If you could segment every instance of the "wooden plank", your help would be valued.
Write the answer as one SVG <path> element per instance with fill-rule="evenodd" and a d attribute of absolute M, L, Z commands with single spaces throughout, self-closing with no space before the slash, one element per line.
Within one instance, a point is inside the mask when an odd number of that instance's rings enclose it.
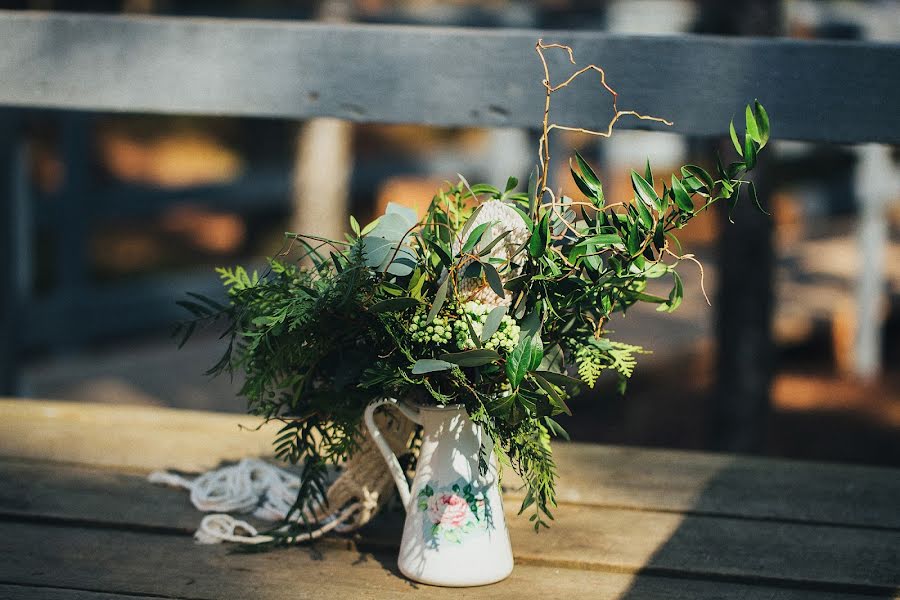
<path fill-rule="evenodd" d="M 734 455 L 561 443 L 554 446 L 559 472 L 561 502 L 610 507 L 869 527 L 900 529 L 900 478 L 896 469 L 739 457 Z M 251 428 L 257 422 L 250 417 L 147 407 L 98 405 L 20 400 L 0 400 L 0 456 L 94 465 L 124 466 L 145 470 L 171 467 L 189 471 L 212 467 L 224 460 L 271 455 L 271 430 L 254 433 L 238 431 L 237 422 Z M 37 470 L 56 477 L 50 464 Z M 518 483 L 510 474 L 506 484 L 513 490 Z"/>
<path fill-rule="evenodd" d="M 736 455 L 579 444 L 555 444 L 554 451 L 559 468 L 560 498 L 564 502 L 645 510 L 684 512 L 699 514 L 900 529 L 900 474 L 896 469 L 745 457 Z"/>
<path fill-rule="evenodd" d="M 299 548 L 263 553 L 237 553 L 224 546 L 197 547 L 187 538 L 145 533 L 91 530 L 65 526 L 49 527 L 32 524 L 0 523 L 0 581 L 21 586 L 40 585 L 124 594 L 151 594 L 164 597 L 225 600 L 251 598 L 262 600 L 289 597 L 300 599 L 393 598 L 420 596 L 439 599 L 460 597 L 460 590 L 413 584 L 399 576 L 393 554 L 358 551 L 351 545 L 321 543 L 312 548 Z M 477 590 L 478 598 L 561 597 L 615 598 L 637 600 L 710 600 L 726 597 L 738 597 L 750 600 L 863 600 L 864 596 L 843 595 L 834 591 L 777 588 L 724 581 L 711 581 L 525 565 L 518 565 L 508 580 Z M 881 598 L 897 598 L 895 592 L 882 592 Z"/>
<path fill-rule="evenodd" d="M 156 596 L 110 593 L 56 588 L 41 586 L 0 585 L 0 598 L 6 599 L 29 600 L 134 600 L 144 598 L 152 598 Z M 182 600 L 172 596 L 171 600 Z"/>
<path fill-rule="evenodd" d="M 900 585 L 900 531 L 877 530 L 677 514 L 670 512 L 640 511 L 564 504 L 555 511 L 556 519 L 551 529 L 536 536 L 527 518 L 516 515 L 516 502 L 507 502 L 507 515 L 516 558 L 520 563 L 547 566 L 698 576 L 730 577 L 750 581 L 768 581 L 805 586 L 837 585 L 849 589 L 883 589 Z M 127 529 L 137 528 L 189 534 L 195 529 L 202 515 L 191 508 L 185 492 L 152 486 L 137 476 L 79 468 L 62 469 L 33 464 L 4 462 L 0 473 L 6 483 L 0 491 L 0 514 L 9 519 L 42 520 Z M 397 548 L 401 526 L 399 512 L 385 514 L 363 534 L 362 541 L 379 548 Z"/>
<path fill-rule="evenodd" d="M 676 122 L 672 131 L 700 136 L 723 135 L 730 117 L 741 114 L 744 104 L 757 96 L 768 107 L 776 137 L 816 141 L 897 143 L 900 139 L 900 115 L 886 99 L 898 96 L 900 81 L 884 74 L 900 72 L 900 44 L 827 41 L 738 39 L 707 36 L 648 36 L 520 30 L 505 30 L 152 17 L 0 12 L 0 82 L 0 104 L 85 110 L 287 117 L 304 119 L 323 115 L 363 122 L 403 122 L 450 126 L 534 127 L 541 122 L 542 94 L 540 69 L 533 47 L 538 37 L 575 45 L 579 64 L 602 62 L 619 94 L 619 106 L 666 117 Z M 593 81 L 574 85 L 556 104 L 558 122 L 604 127 L 609 115 L 608 98 Z M 647 122 L 623 119 L 622 127 L 651 127 Z M 553 56 L 560 77 L 565 68 L 562 56 Z"/>
<path fill-rule="evenodd" d="M 752 519 L 900 530 L 900 517 L 896 501 L 899 483 L 894 470 L 868 468 L 836 469 L 824 465 L 776 462 L 687 453 L 683 455 L 633 449 L 566 445 L 556 447 L 560 470 L 559 500 L 566 504 L 644 511 L 683 513 L 699 516 L 726 516 Z M 170 490 L 147 485 L 142 476 L 134 476 L 111 469 L 0 459 L 0 480 L 8 483 L 0 489 L 0 514 L 86 519 L 121 524 L 138 517 L 141 524 L 192 532 L 200 517 L 187 502 L 176 499 Z M 505 495 L 509 509 L 516 509 L 522 494 L 508 487 Z M 102 505 L 112 489 L 117 504 L 127 507 L 111 512 Z M 139 504 L 142 497 L 155 508 L 149 512 Z"/>
<path fill-rule="evenodd" d="M 50 460 L 60 462 L 122 467 L 145 470 L 173 467 L 189 471 L 201 470 L 213 467 L 225 460 L 234 460 L 247 456 L 262 456 L 271 454 L 271 444 L 278 425 L 270 424 L 257 431 L 251 431 L 259 426 L 260 420 L 250 416 L 132 406 L 116 406 L 63 402 L 37 402 L 9 399 L 0 401 L 0 457 L 11 457 Z"/>

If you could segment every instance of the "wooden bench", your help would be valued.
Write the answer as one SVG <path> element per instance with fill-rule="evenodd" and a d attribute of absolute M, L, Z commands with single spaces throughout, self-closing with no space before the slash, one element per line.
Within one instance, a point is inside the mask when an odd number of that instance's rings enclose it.
<path fill-rule="evenodd" d="M 818 600 L 856 600 L 900 597 L 900 470 L 577 444 L 557 444 L 561 503 L 551 530 L 535 534 L 526 518 L 514 516 L 519 497 L 510 480 L 505 495 L 517 568 L 508 580 L 474 592 L 414 585 L 399 576 L 395 564 L 402 519 L 397 509 L 383 514 L 357 535 L 266 553 L 237 552 L 226 546 L 196 546 L 190 537 L 201 519 L 184 492 L 150 485 L 144 478 L 149 470 L 161 468 L 204 469 L 224 460 L 268 454 L 272 431 L 239 430 L 239 424 L 253 426 L 253 418 L 167 409 L 0 399 L 0 598 L 90 600 L 154 598 L 227 600 L 253 598 L 453 598 L 463 594 L 481 598 L 590 598 L 711 600 L 715 598 Z"/>
<path fill-rule="evenodd" d="M 778 138 L 824 142 L 897 144 L 900 140 L 900 113 L 887 99 L 897 97 L 900 48 L 895 44 L 622 35 L 198 19 L 0 12 L 0 220 L 0 391 L 13 389 L 19 352 L 34 333 L 102 321 L 112 328 L 165 301 L 183 282 L 150 282 L 138 289 L 124 311 L 119 297 L 98 292 L 77 306 L 64 296 L 41 303 L 34 300 L 27 270 L 31 229 L 20 118 L 32 110 L 137 112 L 294 118 L 335 117 L 357 122 L 399 122 L 446 126 L 531 127 L 540 122 L 539 68 L 531 52 L 538 36 L 574 45 L 581 63 L 601 62 L 629 106 L 675 120 L 674 132 L 702 137 L 727 135 L 726 124 L 755 95 L 770 109 Z M 742 458 L 735 456 L 559 444 L 561 504 L 552 530 L 534 536 L 526 519 L 509 517 L 518 567 L 509 581 L 476 592 L 478 597 L 669 598 L 710 599 L 726 597 L 825 600 L 900 597 L 900 474 L 892 470 Z M 271 431 L 241 432 L 237 424 L 256 425 L 250 418 L 156 409 L 7 400 L 0 403 L 0 597 L 87 600 L 138 598 L 332 598 L 457 597 L 464 592 L 413 585 L 399 577 L 395 567 L 399 514 L 387 513 L 360 535 L 266 554 L 236 553 L 225 547 L 196 547 L 189 537 L 200 519 L 182 492 L 149 486 L 144 475 L 153 468 L 203 469 L 228 459 L 269 454 Z M 596 126 L 606 120 L 607 99 L 588 85 L 577 88 L 556 108 L 559 122 Z M 724 346 L 720 354 L 739 380 L 754 366 Z M 880 284 L 879 269 L 865 270 L 859 290 L 862 299 L 874 298 Z M 767 292 L 749 277 L 734 289 L 756 303 Z M 878 207 L 866 210 L 863 231 L 877 231 Z M 720 314 L 747 316 L 727 298 L 720 304 Z M 872 184 L 864 192 L 878 201 L 884 189 Z M 887 149 L 870 145 L 876 167 Z M 507 510 L 516 506 L 517 491 L 509 489 Z M 862 302 L 860 322 L 865 320 L 872 303 Z M 878 235 L 865 238 L 877 256 Z M 748 326 L 767 322 L 762 309 Z M 870 354 L 878 339 L 863 335 Z M 78 206 L 67 206 L 65 216 L 79 215 Z M 712 81 L 703 87 L 679 82 Z"/>
<path fill-rule="evenodd" d="M 356 122 L 519 128 L 535 127 L 541 119 L 540 67 L 532 51 L 538 37 L 574 45 L 580 64 L 602 63 L 619 93 L 620 104 L 674 120 L 673 132 L 698 137 L 727 136 L 727 122 L 756 96 L 769 108 L 775 138 L 840 143 L 897 144 L 900 140 L 900 114 L 889 100 L 900 94 L 900 79 L 884 75 L 900 72 L 900 44 L 693 36 L 656 36 L 373 25 L 0 11 L 0 228 L 0 394 L 17 395 L 18 366 L 24 350 L 63 335 L 62 343 L 75 344 L 93 333 L 123 331 L 155 314 L 161 328 L 178 316 L 172 299 L 186 288 L 202 291 L 217 289 L 213 275 L 203 281 L 167 277 L 138 282 L 125 289 L 87 286 L 73 257 L 85 255 L 69 232 L 86 227 L 76 194 L 57 202 L 63 235 L 58 241 L 63 291 L 35 299 L 30 270 L 33 253 L 33 220 L 20 125 L 29 111 L 124 112 L 293 118 L 335 117 Z M 716 305 L 719 334 L 719 392 L 716 430 L 734 447 L 755 448 L 761 443 L 771 369 L 761 357 L 771 355 L 771 224 L 742 217 L 724 244 L 723 292 Z M 876 315 L 882 282 L 883 227 L 879 227 L 883 198 L 890 192 L 888 177 L 867 177 L 863 232 L 866 266 L 858 284 L 860 373 L 877 372 L 880 343 Z M 594 128 L 608 119 L 608 97 L 588 83 L 569 89 L 554 109 L 556 120 Z M 887 147 L 870 146 L 873 167 L 884 163 Z M 621 127 L 658 128 L 648 121 L 621 120 Z M 754 269 L 730 268 L 744 263 L 752 255 Z"/>

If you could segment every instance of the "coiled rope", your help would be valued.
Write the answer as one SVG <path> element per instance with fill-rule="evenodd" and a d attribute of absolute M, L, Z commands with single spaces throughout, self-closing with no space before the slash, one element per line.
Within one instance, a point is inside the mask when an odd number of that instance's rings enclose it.
<path fill-rule="evenodd" d="M 194 537 L 197 543 L 208 544 L 227 542 L 254 544 L 273 542 L 277 536 L 259 533 L 250 523 L 225 513 L 249 514 L 261 520 L 272 522 L 289 521 L 275 533 L 286 533 L 293 522 L 317 523 L 317 528 L 284 538 L 295 544 L 319 538 L 332 531 L 341 533 L 355 530 L 369 522 L 391 496 L 394 482 L 382 457 L 366 431 L 359 448 L 345 464 L 343 471 L 330 486 L 326 495 L 329 507 L 336 507 L 332 512 L 317 510 L 291 511 L 301 485 L 300 477 L 265 461 L 253 458 L 244 458 L 236 464 L 209 471 L 191 479 L 166 471 L 152 472 L 148 477 L 149 482 L 189 490 L 191 503 L 200 511 L 215 513 L 204 516 Z M 400 454 L 406 451 L 415 426 L 410 421 L 378 414 L 379 428 L 394 452 Z"/>

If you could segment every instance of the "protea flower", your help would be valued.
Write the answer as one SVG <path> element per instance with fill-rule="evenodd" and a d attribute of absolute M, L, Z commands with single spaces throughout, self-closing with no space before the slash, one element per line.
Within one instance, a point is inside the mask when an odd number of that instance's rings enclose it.
<path fill-rule="evenodd" d="M 485 247 L 493 240 L 505 232 L 510 232 L 502 241 L 494 246 L 485 260 L 490 259 L 499 272 L 504 281 L 519 274 L 520 267 L 513 262 L 515 256 L 529 239 L 530 234 L 521 216 L 507 204 L 499 200 L 491 200 L 482 204 L 480 210 L 466 225 L 466 231 L 471 231 L 476 227 L 484 223 L 493 222 L 492 226 L 483 235 L 479 247 Z M 476 277 L 461 278 L 459 282 L 459 293 L 465 299 L 469 299 L 491 306 L 509 306 L 512 297 L 507 293 L 502 299 L 487 284 L 483 275 Z M 457 238 L 453 245 L 454 254 L 458 253 L 465 240 Z"/>

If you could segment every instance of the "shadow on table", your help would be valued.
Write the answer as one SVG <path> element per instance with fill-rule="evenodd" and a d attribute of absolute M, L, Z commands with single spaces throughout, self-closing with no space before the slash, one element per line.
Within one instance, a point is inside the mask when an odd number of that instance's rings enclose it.
<path fill-rule="evenodd" d="M 738 497 L 741 489 L 733 484 L 748 476 L 745 459 L 738 459 L 713 474 L 674 530 L 646 561 L 619 600 L 709 600 L 732 597 L 774 600 L 820 600 L 825 592 L 850 594 L 846 599 L 875 598 L 888 600 L 900 597 L 900 509 L 888 499 L 900 489 L 900 482 L 890 483 L 882 472 L 881 482 L 875 469 L 862 469 L 859 480 L 846 481 L 845 471 L 814 464 L 796 463 L 798 468 L 773 469 L 769 481 L 761 481 L 756 490 Z M 809 478 L 810 490 L 796 484 L 803 477 Z"/>
<path fill-rule="evenodd" d="M 357 548 L 360 552 L 357 563 L 363 563 L 370 560 L 378 562 L 385 571 L 405 582 L 411 589 L 418 589 L 422 586 L 411 580 L 401 573 L 398 566 L 398 555 L 404 523 L 405 515 L 399 505 L 390 505 L 384 511 L 357 532 Z M 429 588 L 432 586 L 423 586 Z"/>

